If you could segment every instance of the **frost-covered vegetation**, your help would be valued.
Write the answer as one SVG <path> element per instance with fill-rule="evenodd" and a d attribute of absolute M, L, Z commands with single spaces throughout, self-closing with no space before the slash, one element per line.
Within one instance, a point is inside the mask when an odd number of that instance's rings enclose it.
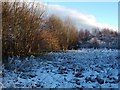
<path fill-rule="evenodd" d="M 118 70 L 120 64 L 118 60 L 119 59 L 117 50 L 97 49 L 83 49 L 81 50 L 74 50 L 61 53 L 53 53 L 55 52 L 48 53 L 44 55 L 38 56 L 34 56 L 28 57 L 28 56 L 21 58 L 19 56 L 11 58 L 9 58 L 10 63 L 9 61 L 8 65 L 2 67 L 6 68 L 4 69 L 3 70 L 3 87 L 8 88 L 119 88 L 120 79 L 119 76 L 120 75 Z"/>
<path fill-rule="evenodd" d="M 94 48 L 92 47 L 97 48 L 108 48 L 111 49 L 109 48 L 114 49 L 119 49 L 120 43 L 119 44 L 120 40 L 120 33 L 118 32 L 116 32 L 112 30 L 105 28 L 101 30 L 100 31 L 97 27 L 95 30 L 94 28 L 91 34 L 90 32 L 86 30 L 82 31 L 79 32 L 80 46 L 81 48 L 85 47 L 83 48 Z"/>

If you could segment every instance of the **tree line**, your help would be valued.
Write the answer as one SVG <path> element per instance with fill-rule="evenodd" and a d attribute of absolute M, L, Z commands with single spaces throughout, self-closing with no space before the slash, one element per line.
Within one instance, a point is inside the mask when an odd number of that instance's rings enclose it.
<path fill-rule="evenodd" d="M 77 43 L 78 43 L 78 32 L 76 28 L 70 19 L 66 19 L 65 21 L 62 20 L 58 17 L 54 15 L 52 15 L 48 17 L 46 17 L 46 7 L 43 5 L 34 3 L 22 2 L 2 2 L 2 49 L 3 47 L 2 54 L 3 56 L 22 55 L 36 54 L 48 51 L 57 51 L 71 49 L 75 48 Z"/>
<path fill-rule="evenodd" d="M 48 17 L 46 17 L 47 11 L 45 6 L 40 4 L 38 4 L 31 2 L 30 3 L 26 2 L 2 2 L 2 53 L 3 57 L 17 55 L 26 55 L 37 54 L 45 52 L 54 51 L 62 51 L 70 49 L 75 49 L 79 48 L 80 43 L 83 43 L 89 40 L 93 37 L 102 35 L 102 36 L 106 35 L 110 36 L 109 35 L 117 36 L 117 32 L 110 31 L 109 29 L 104 29 L 101 31 L 100 31 L 97 29 L 95 29 L 93 33 L 90 33 L 89 30 L 79 30 L 79 32 L 70 18 L 65 18 L 67 19 L 63 20 L 57 16 L 56 15 L 52 15 Z M 94 36 L 93 34 L 94 32 Z"/>

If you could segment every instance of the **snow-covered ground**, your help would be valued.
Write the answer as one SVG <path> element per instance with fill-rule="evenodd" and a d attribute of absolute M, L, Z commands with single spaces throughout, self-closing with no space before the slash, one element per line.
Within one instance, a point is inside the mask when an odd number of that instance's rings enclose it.
<path fill-rule="evenodd" d="M 53 52 L 44 55 L 19 58 L 20 57 L 9 58 L 9 62 L 10 61 L 6 68 L 8 69 L 4 69 L 3 70 L 3 78 L 2 83 L 3 83 L 2 87 L 7 88 L 54 88 L 82 88 L 80 87 L 87 88 L 118 88 L 119 85 L 117 84 L 120 82 L 120 78 L 118 78 L 120 75 L 118 71 L 119 65 L 118 58 L 119 60 L 118 54 L 118 50 L 114 50 L 108 49 L 110 50 L 104 49 L 83 49 L 81 50 L 72 50 L 64 52 L 53 53 Z M 3 67 L 4 68 L 4 64 Z"/>

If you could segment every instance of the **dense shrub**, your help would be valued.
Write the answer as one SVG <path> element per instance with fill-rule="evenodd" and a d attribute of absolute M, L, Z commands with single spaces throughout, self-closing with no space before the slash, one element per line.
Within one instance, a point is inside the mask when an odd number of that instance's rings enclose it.
<path fill-rule="evenodd" d="M 43 22 L 43 18 L 45 11 L 44 7 L 40 7 L 39 10 L 38 12 L 38 10 L 34 3 L 20 2 L 2 2 L 2 23 L 3 27 L 2 34 L 2 46 L 3 50 L 2 51 L 3 55 L 16 55 L 27 54 L 31 53 L 33 41 L 35 40 L 34 34 L 35 34 L 41 29 L 40 26 L 41 26 Z"/>
<path fill-rule="evenodd" d="M 54 15 L 53 15 L 49 17 L 47 21 L 46 27 L 50 32 L 54 32 L 56 35 L 58 37 L 61 50 L 71 49 L 75 47 L 76 47 L 76 45 L 78 42 L 78 33 L 76 28 L 70 19 L 66 19 L 65 21 L 62 20 L 58 17 Z"/>
<path fill-rule="evenodd" d="M 46 51 L 56 51 L 60 50 L 60 47 L 59 40 L 55 33 L 45 30 L 44 30 L 40 33 L 39 38 L 41 39 L 39 44 L 40 46 L 39 50 Z"/>
<path fill-rule="evenodd" d="M 58 17 L 54 15 L 53 15 L 49 17 L 47 21 L 46 27 L 50 32 L 54 32 L 58 38 L 59 39 L 60 49 L 62 50 L 66 50 L 67 48 L 67 40 L 66 33 L 64 25 L 64 22 Z"/>
<path fill-rule="evenodd" d="M 78 34 L 79 36 L 77 28 L 75 27 L 73 22 L 71 22 L 73 21 L 69 19 L 71 18 L 67 18 L 64 23 L 65 31 L 67 37 L 67 41 L 68 49 L 77 49 L 79 45 L 79 40 L 78 37 L 79 39 Z"/>

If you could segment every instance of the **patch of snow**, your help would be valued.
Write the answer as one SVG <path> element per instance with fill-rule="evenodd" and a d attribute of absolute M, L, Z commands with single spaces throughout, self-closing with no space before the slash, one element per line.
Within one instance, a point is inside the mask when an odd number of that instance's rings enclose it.
<path fill-rule="evenodd" d="M 11 88 L 37 88 L 75 88 L 79 87 L 88 88 L 118 88 L 118 84 L 120 81 L 118 77 L 119 76 L 118 71 L 118 61 L 117 59 L 118 55 L 118 51 L 113 49 L 84 49 L 80 50 L 74 50 L 63 52 L 59 52 L 57 53 L 51 52 L 45 55 L 47 55 L 48 56 L 43 59 L 41 56 L 36 57 L 34 56 L 27 57 L 23 59 L 25 60 L 20 60 L 20 57 L 16 56 L 18 57 L 9 58 L 10 63 L 7 70 L 3 66 L 3 75 L 2 79 L 3 79 L 2 87 Z M 51 60 L 47 60 L 48 57 L 52 59 Z"/>

